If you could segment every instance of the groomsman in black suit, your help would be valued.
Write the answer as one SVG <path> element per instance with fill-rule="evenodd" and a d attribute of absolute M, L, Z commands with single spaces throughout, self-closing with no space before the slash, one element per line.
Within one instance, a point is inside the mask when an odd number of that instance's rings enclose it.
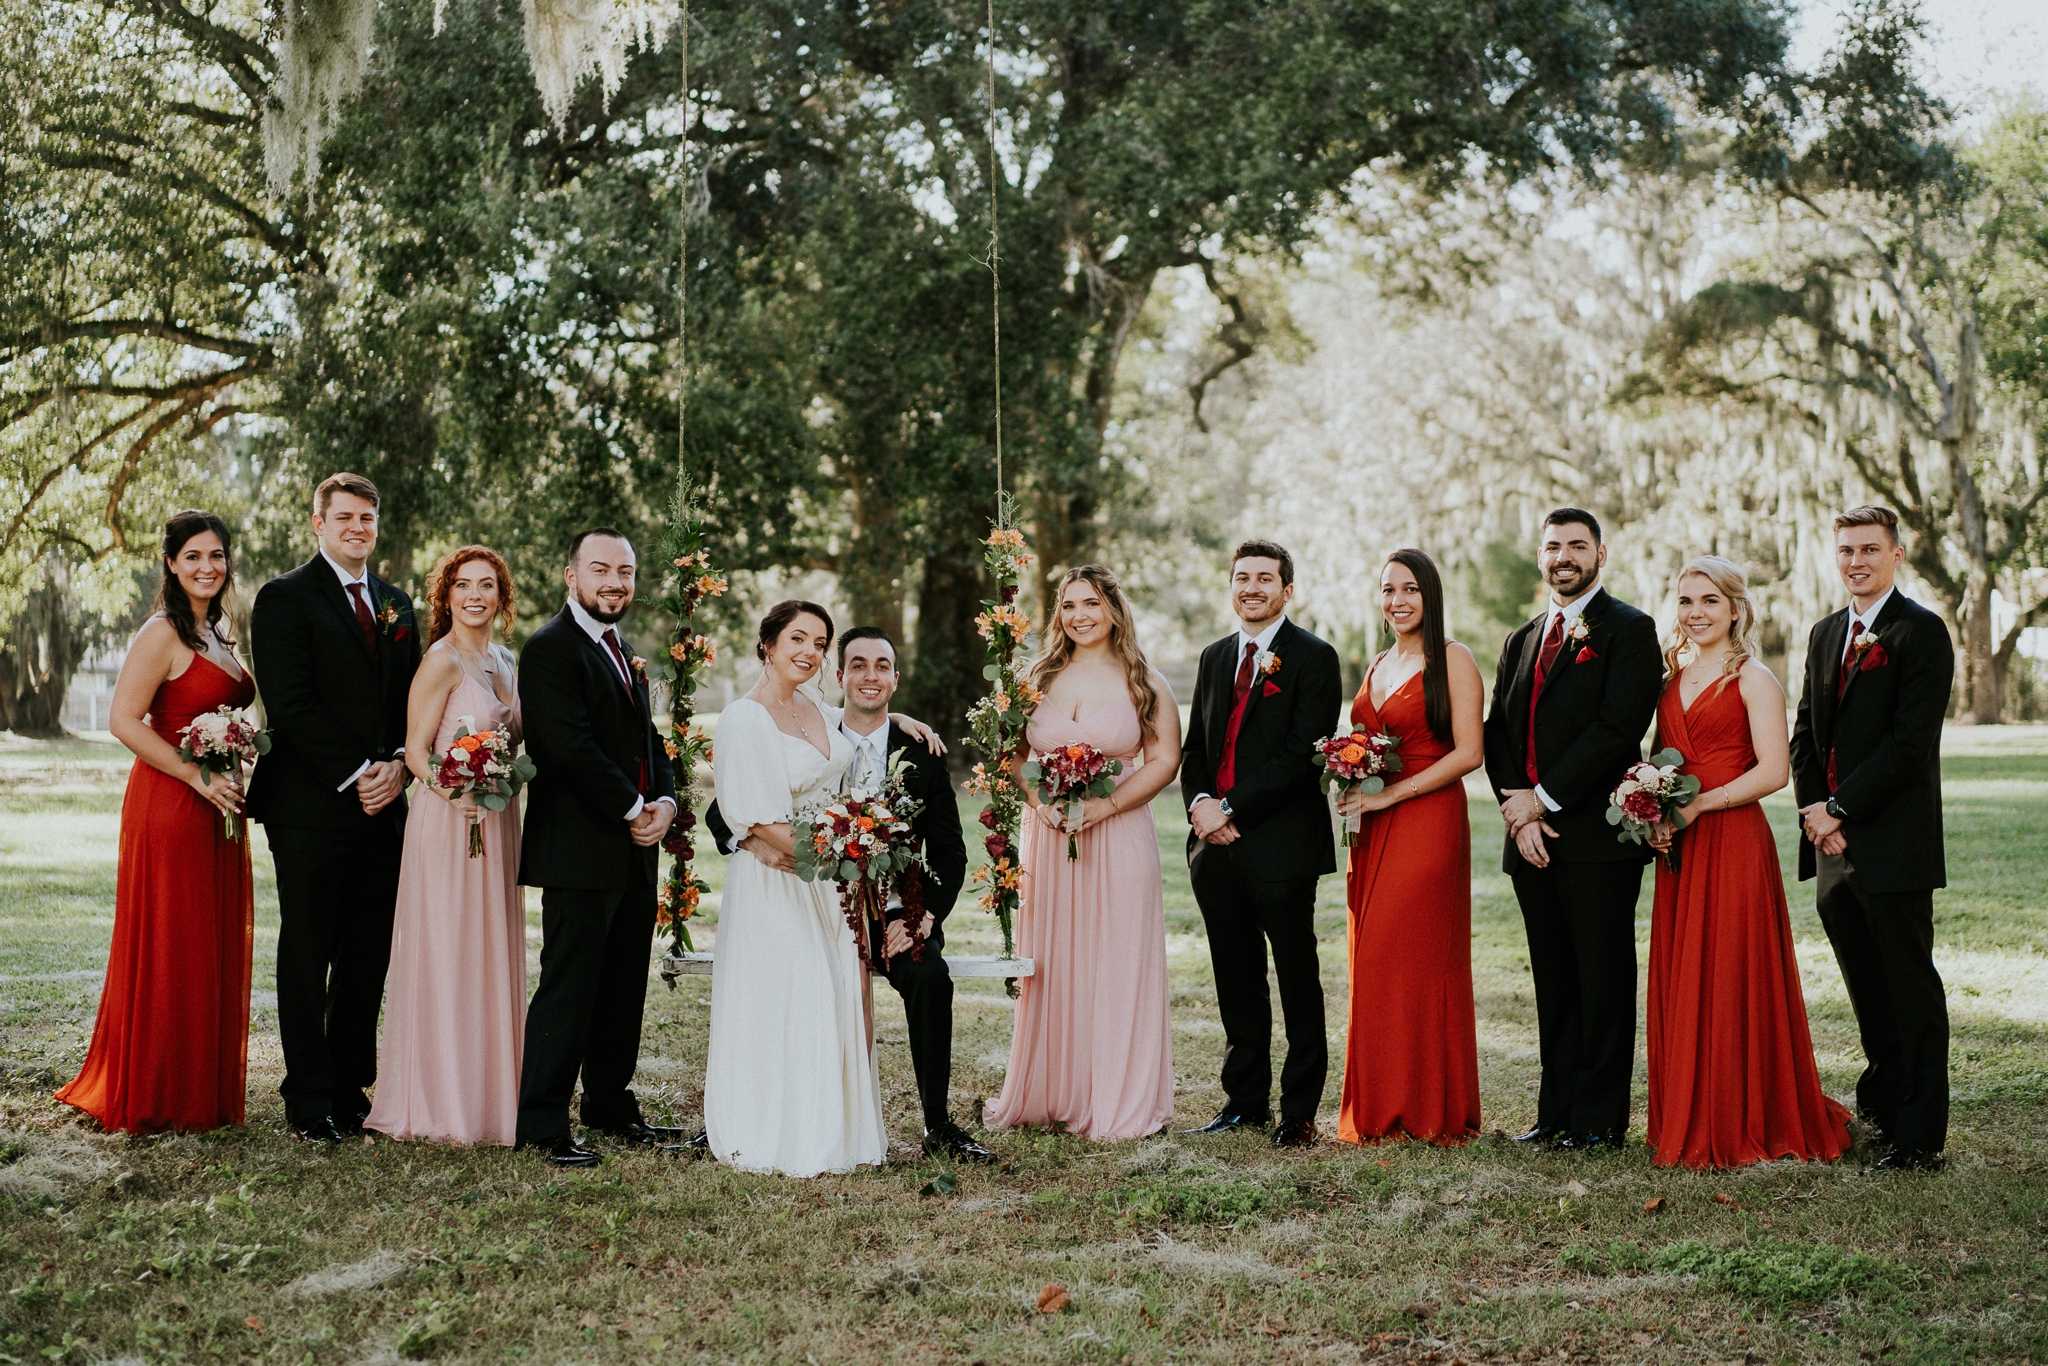
<path fill-rule="evenodd" d="M 1188 852 L 1193 890 L 1205 921 L 1226 1045 L 1221 1081 L 1227 1100 L 1215 1118 L 1192 1133 L 1219 1133 L 1271 1123 L 1271 1015 L 1266 952 L 1270 940 L 1288 1045 L 1280 1079 L 1280 1122 L 1273 1136 L 1275 1147 L 1310 1147 L 1317 1142 L 1315 1118 L 1328 1072 L 1328 1048 L 1313 919 L 1317 878 L 1335 870 L 1332 818 L 1311 757 L 1314 745 L 1338 726 L 1342 689 L 1340 661 L 1333 647 L 1289 621 L 1284 612 L 1293 594 L 1294 565 L 1289 551 L 1270 540 L 1241 543 L 1231 561 L 1231 600 L 1240 627 L 1202 652 L 1183 752 L 1181 783 L 1191 825 Z"/>
<path fill-rule="evenodd" d="M 1948 1021 L 1943 984 L 1932 958 L 1932 892 L 1946 883 L 1938 746 L 1953 683 L 1954 649 L 1943 620 L 1894 589 L 1894 576 L 1904 557 L 1895 514 L 1888 508 L 1864 505 L 1835 516 L 1838 566 L 1851 603 L 1820 621 L 1811 632 L 1791 751 L 1802 825 L 1800 879 L 1818 878 L 1817 903 L 1856 1014 L 1867 1063 L 1857 1087 L 1858 1108 L 1893 1150 L 1876 1164 L 1880 1170 L 1938 1171 L 1942 1168 L 1948 1112 Z"/>
<path fill-rule="evenodd" d="M 890 756 L 900 752 L 908 766 L 907 794 L 923 804 L 912 825 L 932 873 L 918 880 L 926 937 L 921 960 L 912 958 L 903 902 L 891 898 L 885 945 L 889 954 L 887 979 L 904 1002 L 910 1051 L 923 1113 L 925 1154 L 981 1163 L 993 1162 L 995 1156 L 951 1119 L 948 1106 L 951 1073 L 953 985 L 943 955 L 943 925 L 965 882 L 967 859 L 958 809 L 945 760 L 891 722 L 888 708 L 900 679 L 893 642 L 882 627 L 864 626 L 847 631 L 839 640 L 838 678 L 846 699 L 839 728 L 854 745 L 855 757 L 846 777 L 848 790 L 873 794 L 884 784 Z M 736 842 L 715 801 L 705 815 L 718 849 L 729 854 L 744 846 L 763 864 L 792 872 L 795 861 L 754 835 Z"/>
<path fill-rule="evenodd" d="M 676 811 L 671 764 L 653 723 L 645 666 L 617 628 L 633 601 L 636 556 L 621 532 L 601 526 L 578 535 L 570 546 L 565 607 L 529 639 L 520 656 L 519 691 L 525 743 L 538 771 L 528 787 L 519 882 L 542 888 L 543 938 L 540 981 L 528 1009 L 517 1125 L 518 1146 L 540 1148 L 560 1167 L 593 1167 L 602 1159 L 574 1139 L 568 1106 L 581 1073 L 583 1123 L 624 1142 L 662 1146 L 680 1142 L 682 1132 L 646 1124 L 630 1086 L 637 1063 L 655 917 L 658 847 Z"/>
<path fill-rule="evenodd" d="M 1544 612 L 1509 635 L 1501 651 L 1485 742 L 1487 772 L 1507 826 L 1502 868 L 1511 877 L 1525 922 L 1538 1015 L 1541 1074 L 1537 1122 L 1519 1141 L 1585 1150 L 1618 1149 L 1628 1130 L 1636 1019 L 1635 909 L 1648 849 L 1619 841 L 1604 817 L 1610 793 L 1638 759 L 1662 689 L 1662 662 L 1653 619 L 1598 587 L 1608 554 L 1593 513 L 1560 507 L 1544 520 L 1538 557 L 1551 595 Z"/>
<path fill-rule="evenodd" d="M 378 533 L 379 493 L 364 476 L 341 472 L 321 481 L 315 493 L 312 523 L 320 550 L 304 565 L 263 585 L 251 619 L 252 650 L 273 748 L 256 763 L 249 787 L 247 815 L 265 826 L 276 870 L 280 916 L 277 967 L 279 1027 L 286 1072 L 280 1088 L 289 1124 L 304 1138 L 323 1143 L 361 1132 L 376 1074 L 377 1025 L 391 945 L 409 776 L 402 756 L 408 692 L 422 653 L 411 602 L 404 592 L 368 572 Z"/>

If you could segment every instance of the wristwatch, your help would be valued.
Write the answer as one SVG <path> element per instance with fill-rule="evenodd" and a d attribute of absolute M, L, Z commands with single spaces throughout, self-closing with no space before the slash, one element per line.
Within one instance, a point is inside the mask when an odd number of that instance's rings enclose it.
<path fill-rule="evenodd" d="M 1231 818 L 1235 815 L 1228 798 L 1221 798 L 1219 801 L 1219 811 L 1227 818 Z"/>
<path fill-rule="evenodd" d="M 1835 819 L 1844 821 L 1848 819 L 1847 813 L 1841 808 L 1835 798 L 1831 796 L 1826 803 L 1825 810 L 1826 814 Z"/>

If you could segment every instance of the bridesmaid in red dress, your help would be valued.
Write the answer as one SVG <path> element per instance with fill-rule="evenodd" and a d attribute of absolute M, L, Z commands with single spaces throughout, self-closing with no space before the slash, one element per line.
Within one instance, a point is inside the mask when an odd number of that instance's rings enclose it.
<path fill-rule="evenodd" d="M 1648 1138 L 1657 1165 L 1720 1169 L 1787 1157 L 1833 1160 L 1849 1149 L 1848 1112 L 1821 1091 L 1805 1010 L 1775 840 L 1759 800 L 1787 785 L 1790 766 L 1784 693 L 1768 669 L 1754 659 L 1754 611 L 1740 567 L 1711 555 L 1693 561 L 1679 574 L 1677 624 L 1666 650 L 1666 685 L 1658 710 L 1657 747 L 1675 747 L 1687 760 L 1681 771 L 1701 779 L 1701 794 L 1676 814 L 1676 828 L 1659 826 L 1651 844 L 1681 855 L 1677 873 L 1660 863 L 1656 878 L 1647 1000 Z"/>
<path fill-rule="evenodd" d="M 1357 1144 L 1405 1136 L 1445 1145 L 1461 1144 L 1479 1132 L 1481 1119 L 1471 961 L 1471 863 L 1469 823 L 1462 778 L 1483 764 L 1482 676 L 1468 649 L 1445 639 L 1443 596 L 1439 571 L 1423 551 L 1402 548 L 1390 554 L 1381 576 L 1382 610 L 1396 640 L 1371 666 L 1352 708 L 1353 727 L 1399 736 L 1401 771 L 1377 794 L 1346 793 L 1337 804 L 1341 816 L 1363 815 L 1352 848 L 1348 883 L 1350 1000 L 1339 1123 L 1339 1139 Z"/>
<path fill-rule="evenodd" d="M 229 527 L 215 514 L 186 509 L 168 520 L 162 542 L 165 570 L 154 613 L 128 650 L 111 705 L 110 729 L 136 756 L 121 815 L 114 933 L 92 1041 L 82 1072 L 56 1096 L 99 1120 L 108 1130 L 149 1133 L 171 1130 L 204 1131 L 244 1122 L 253 929 L 253 889 L 248 838 L 228 839 L 224 817 L 241 812 L 242 784 L 219 774 L 209 783 L 198 767 L 179 758 L 179 733 L 196 715 L 252 703 L 256 690 L 222 622 L 232 578 Z"/>

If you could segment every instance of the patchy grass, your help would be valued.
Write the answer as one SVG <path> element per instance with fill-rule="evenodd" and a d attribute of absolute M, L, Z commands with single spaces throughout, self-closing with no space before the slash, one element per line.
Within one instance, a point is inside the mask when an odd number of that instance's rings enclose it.
<path fill-rule="evenodd" d="M 223 1359 L 305 1362 L 528 1360 L 1234 1362 L 1246 1360 L 2023 1361 L 2048 1357 L 2048 1078 L 2048 729 L 1952 730 L 1947 763 L 1952 888 L 1937 900 L 1938 949 L 1955 1016 L 1953 1169 L 1941 1179 L 1877 1179 L 1857 1167 L 1777 1164 L 1722 1174 L 1656 1171 L 1641 1147 L 1608 1159 L 1522 1154 L 1501 1138 L 1534 1118 L 1535 1020 L 1518 913 L 1494 862 L 1496 817 L 1476 801 L 1474 954 L 1487 1137 L 1461 1151 L 1407 1145 L 1280 1154 L 1253 1136 L 1099 1144 L 1047 1131 L 995 1136 L 1001 1167 L 948 1171 L 916 1154 L 917 1110 L 903 1022 L 893 992 L 877 993 L 885 1101 L 897 1147 L 885 1169 L 798 1183 L 620 1151 L 593 1173 L 559 1174 L 529 1155 L 376 1142 L 321 1153 L 290 1141 L 282 1123 L 271 972 L 276 910 L 262 838 L 250 1123 L 242 1130 L 130 1140 L 93 1133 L 47 1096 L 83 1059 L 111 920 L 114 842 L 127 760 L 106 743 L 0 741 L 0 1291 L 0 1360 Z M 1205 944 L 1180 864 L 1181 817 L 1169 801 L 1157 808 L 1166 860 L 1178 1111 L 1184 1124 L 1213 1112 L 1221 1047 Z M 688 1123 L 699 1114 L 709 985 L 652 993 L 639 1088 L 650 1111 Z M 1793 890 L 1794 923 L 1824 1082 L 1844 1095 L 1860 1066 L 1851 1014 L 1805 887 Z M 960 984 L 954 1106 L 962 1117 L 1000 1086 L 1011 1026 L 998 983 Z M 1333 1045 L 1342 1045 L 1345 994 L 1341 879 L 1325 880 L 1318 911 Z M 993 951 L 992 927 L 963 908 L 948 938 L 967 952 Z M 1785 840 L 1792 807 L 1781 797 L 1769 809 Z"/>

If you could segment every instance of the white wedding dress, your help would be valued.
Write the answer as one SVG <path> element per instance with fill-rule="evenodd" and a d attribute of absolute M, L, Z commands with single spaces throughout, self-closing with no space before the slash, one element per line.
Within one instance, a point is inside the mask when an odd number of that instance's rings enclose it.
<path fill-rule="evenodd" d="M 852 932 L 839 906 L 837 883 L 806 883 L 738 851 L 731 856 L 719 910 L 705 1095 L 708 1144 L 717 1159 L 741 1170 L 809 1176 L 883 1162 L 887 1149 L 876 1058 L 866 1036 L 863 975 Z M 724 708 L 715 736 L 714 765 L 719 808 L 733 831 L 790 820 L 798 810 L 837 794 L 855 750 L 826 712 L 833 753 L 828 761 L 806 740 L 783 733 L 761 704 L 742 698 Z"/>

